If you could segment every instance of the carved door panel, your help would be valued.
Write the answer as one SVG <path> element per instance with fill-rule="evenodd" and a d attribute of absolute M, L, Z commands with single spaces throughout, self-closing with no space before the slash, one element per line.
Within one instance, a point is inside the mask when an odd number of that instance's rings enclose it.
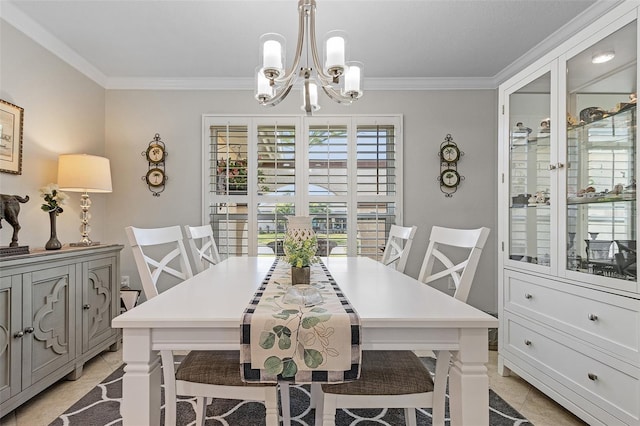
<path fill-rule="evenodd" d="M 21 313 L 19 308 L 21 305 L 21 275 L 15 275 L 0 278 L 0 403 L 5 401 L 22 390 L 21 389 L 21 362 L 22 338 L 24 334 L 21 325 Z"/>
<path fill-rule="evenodd" d="M 75 358 L 75 328 L 76 320 L 75 297 L 76 269 L 75 265 L 65 265 L 24 274 L 24 305 L 23 324 L 26 330 L 33 330 L 23 336 L 25 340 L 23 362 L 23 386 L 31 385 Z"/>
<path fill-rule="evenodd" d="M 115 334 L 117 330 L 111 328 L 111 320 L 115 315 L 113 307 L 119 305 L 119 300 L 114 300 L 114 293 L 117 297 L 117 290 L 114 263 L 113 258 L 107 258 L 83 263 L 82 295 L 82 352 L 84 353 Z"/>

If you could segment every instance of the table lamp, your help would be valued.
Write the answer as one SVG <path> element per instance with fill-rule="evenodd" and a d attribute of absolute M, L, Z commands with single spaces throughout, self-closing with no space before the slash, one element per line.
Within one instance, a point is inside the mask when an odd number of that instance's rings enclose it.
<path fill-rule="evenodd" d="M 109 159 L 97 156 L 84 154 L 68 154 L 59 156 L 58 165 L 58 185 L 60 189 L 73 192 L 82 192 L 81 207 L 81 241 L 77 243 L 71 243 L 70 246 L 87 246 L 98 245 L 100 242 L 94 242 L 89 238 L 90 228 L 89 222 L 90 216 L 89 209 L 92 204 L 88 193 L 108 193 L 112 192 L 112 186 Z"/>

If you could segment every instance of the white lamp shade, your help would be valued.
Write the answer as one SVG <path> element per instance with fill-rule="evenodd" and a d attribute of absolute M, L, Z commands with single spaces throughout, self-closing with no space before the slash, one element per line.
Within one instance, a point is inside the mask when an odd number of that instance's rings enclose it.
<path fill-rule="evenodd" d="M 327 70 L 333 67 L 340 67 L 344 68 L 345 62 L 345 38 L 335 35 L 327 39 L 325 51 L 326 53 L 325 69 Z"/>
<path fill-rule="evenodd" d="M 261 68 L 256 71 L 256 94 L 255 96 L 257 100 L 264 99 L 270 100 L 274 95 L 274 90 L 270 83 L 269 79 L 266 78 Z"/>
<path fill-rule="evenodd" d="M 84 154 L 67 154 L 65 155 L 60 155 L 58 161 L 58 185 L 61 190 L 65 190 L 73 192 L 106 193 L 112 192 L 112 186 L 109 159 L 102 157 Z"/>
<path fill-rule="evenodd" d="M 347 69 L 345 74 L 343 95 L 346 95 L 356 99 L 362 96 L 362 78 L 363 68 L 362 63 L 356 61 L 347 63 Z"/>

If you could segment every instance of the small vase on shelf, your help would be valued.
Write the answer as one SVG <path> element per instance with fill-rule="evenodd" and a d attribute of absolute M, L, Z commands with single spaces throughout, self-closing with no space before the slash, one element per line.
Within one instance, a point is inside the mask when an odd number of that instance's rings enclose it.
<path fill-rule="evenodd" d="M 57 211 L 49 211 L 50 223 L 50 238 L 45 245 L 45 250 L 59 250 L 62 246 L 61 242 L 57 238 L 57 230 L 56 225 Z"/>

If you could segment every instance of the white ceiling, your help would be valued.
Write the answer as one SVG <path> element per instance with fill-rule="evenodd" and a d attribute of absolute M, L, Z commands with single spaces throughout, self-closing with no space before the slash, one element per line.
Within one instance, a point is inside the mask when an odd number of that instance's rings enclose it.
<path fill-rule="evenodd" d="M 107 88 L 191 87 L 200 86 L 238 88 L 252 87 L 254 70 L 258 64 L 258 38 L 265 32 L 278 32 L 286 37 L 289 63 L 297 35 L 297 0 L 202 0 L 198 1 L 110 0 L 0 0 L 0 16 Z M 342 29 L 349 33 L 350 59 L 364 62 L 365 87 L 392 87 L 426 85 L 434 81 L 443 86 L 452 81 L 459 86 L 465 79 L 469 86 L 495 86 L 510 69 L 524 65 L 533 53 L 540 54 L 592 21 L 594 16 L 618 3 L 611 0 L 470 0 L 317 0 L 317 37 L 320 43 L 327 30 Z"/>

